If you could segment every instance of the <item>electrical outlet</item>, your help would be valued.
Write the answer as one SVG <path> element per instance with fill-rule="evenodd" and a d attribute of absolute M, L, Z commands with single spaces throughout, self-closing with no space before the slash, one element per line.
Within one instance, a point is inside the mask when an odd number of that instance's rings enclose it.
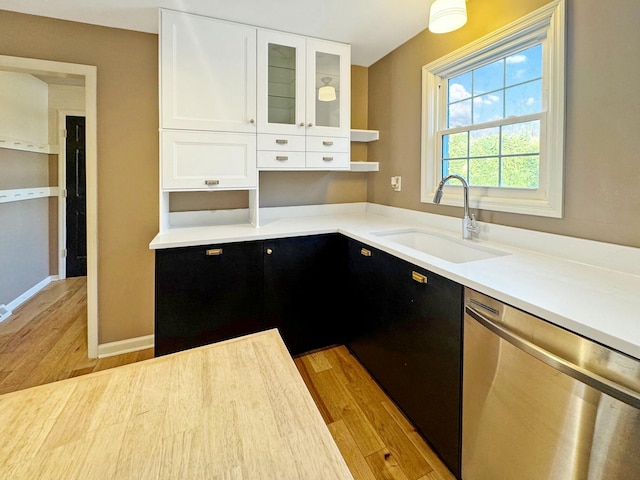
<path fill-rule="evenodd" d="M 392 176 L 391 179 L 391 187 L 393 190 L 398 192 L 401 191 L 401 176 Z"/>

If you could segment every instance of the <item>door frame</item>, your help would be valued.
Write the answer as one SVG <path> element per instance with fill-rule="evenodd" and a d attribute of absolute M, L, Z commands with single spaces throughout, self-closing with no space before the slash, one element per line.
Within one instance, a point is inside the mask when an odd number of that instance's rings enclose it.
<path fill-rule="evenodd" d="M 58 159 L 58 184 L 59 188 L 58 205 L 58 275 L 59 279 L 66 279 L 66 242 L 67 238 L 66 231 L 66 176 L 67 172 L 66 165 L 66 137 L 65 133 L 66 127 L 66 117 L 73 116 L 86 117 L 85 110 L 68 110 L 58 110 L 57 125 L 57 134 L 59 148 Z"/>
<path fill-rule="evenodd" d="M 86 160 L 87 244 L 87 349 L 89 358 L 98 358 L 98 244 L 97 167 L 97 70 L 96 66 L 0 55 L 0 69 L 5 70 L 39 75 L 78 79 L 84 82 L 85 92 L 84 107 L 86 122 Z M 61 196 L 59 192 L 59 202 Z"/>

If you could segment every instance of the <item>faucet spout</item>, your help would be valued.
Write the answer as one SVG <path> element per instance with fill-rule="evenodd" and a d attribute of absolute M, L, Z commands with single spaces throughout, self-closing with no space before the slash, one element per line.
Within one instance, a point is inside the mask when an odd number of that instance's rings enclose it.
<path fill-rule="evenodd" d="M 451 179 L 457 179 L 462 183 L 463 189 L 464 208 L 463 227 L 463 238 L 468 239 L 473 237 L 471 236 L 479 230 L 475 220 L 475 215 L 469 216 L 469 186 L 467 181 L 462 176 L 455 174 L 450 174 L 441 180 L 434 196 L 433 203 L 440 204 L 443 194 L 443 188 L 447 181 Z"/>

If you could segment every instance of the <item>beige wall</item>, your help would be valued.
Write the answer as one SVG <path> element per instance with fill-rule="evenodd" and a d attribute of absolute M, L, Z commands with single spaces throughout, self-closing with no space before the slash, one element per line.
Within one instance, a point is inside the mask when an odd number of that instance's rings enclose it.
<path fill-rule="evenodd" d="M 157 35 L 140 33 L 0 11 L 0 54 L 97 66 L 98 196 L 99 342 L 103 343 L 153 333 L 153 254 L 147 246 L 158 230 L 158 114 Z"/>
<path fill-rule="evenodd" d="M 637 94 L 637 83 L 640 76 L 640 29 L 637 24 L 640 17 L 640 2 L 633 0 L 606 2 L 599 0 L 568 0 L 567 7 L 566 134 L 564 218 L 558 219 L 484 211 L 479 212 L 479 220 L 500 224 L 640 247 L 640 190 L 640 100 Z M 549 0 L 469 0 L 468 5 L 468 24 L 458 31 L 438 36 L 425 30 L 369 68 L 369 128 L 380 129 L 380 140 L 369 145 L 369 161 L 380 161 L 380 172 L 369 181 L 368 201 L 376 203 L 461 217 L 461 209 L 420 203 L 421 67 L 426 64 L 546 4 Z M 393 192 L 388 184 L 391 175 L 403 176 L 402 192 Z"/>

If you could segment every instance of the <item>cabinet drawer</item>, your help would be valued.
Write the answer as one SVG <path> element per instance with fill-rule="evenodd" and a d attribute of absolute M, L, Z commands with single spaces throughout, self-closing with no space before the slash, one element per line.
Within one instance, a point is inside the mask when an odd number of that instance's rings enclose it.
<path fill-rule="evenodd" d="M 256 134 L 213 133 L 209 132 L 164 130 L 161 134 L 162 150 L 162 189 L 167 190 L 212 190 L 246 188 L 255 188 L 257 183 L 256 152 Z"/>
<path fill-rule="evenodd" d="M 301 169 L 305 168 L 305 151 L 298 152 L 278 151 L 258 151 L 258 168 L 279 169 Z"/>
<path fill-rule="evenodd" d="M 350 139 L 341 137 L 318 137 L 306 136 L 306 150 L 312 152 L 350 152 Z"/>
<path fill-rule="evenodd" d="M 263 151 L 267 150 L 284 152 L 297 151 L 303 152 L 305 149 L 305 136 L 285 135 L 258 134 L 257 142 L 258 150 Z"/>
<path fill-rule="evenodd" d="M 307 152 L 306 157 L 306 169 L 329 170 L 348 170 L 350 167 L 350 154 L 346 152 L 328 152 L 324 153 L 320 152 Z"/>

